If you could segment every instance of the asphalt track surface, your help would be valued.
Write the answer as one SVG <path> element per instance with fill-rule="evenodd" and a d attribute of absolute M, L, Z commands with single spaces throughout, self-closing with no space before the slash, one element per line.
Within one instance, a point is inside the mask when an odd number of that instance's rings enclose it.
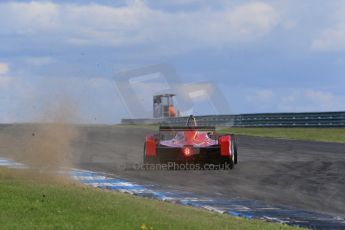
<path fill-rule="evenodd" d="M 282 205 L 289 207 L 316 211 L 345 217 L 345 144 L 326 143 L 239 136 L 239 161 L 234 170 L 224 171 L 211 171 L 207 170 L 189 171 L 154 171 L 125 169 L 129 165 L 142 162 L 144 137 L 149 133 L 154 133 L 153 129 L 110 126 L 85 126 L 79 128 L 79 137 L 73 141 L 73 160 L 76 167 L 110 173 L 142 184 L 153 184 L 160 185 L 168 189 L 180 190 L 225 199 L 238 198 L 258 200 L 269 204 Z M 18 140 L 22 140 L 31 136 L 31 127 L 12 126 L 6 127 L 0 126 L 0 132 L 7 132 L 18 136 Z M 6 147 L 0 146 L 0 151 L 6 151 Z"/>

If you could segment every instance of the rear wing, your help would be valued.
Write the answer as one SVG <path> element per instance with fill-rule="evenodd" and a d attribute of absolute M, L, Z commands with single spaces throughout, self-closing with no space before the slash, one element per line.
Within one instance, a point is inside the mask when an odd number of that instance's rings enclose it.
<path fill-rule="evenodd" d="M 214 126 L 160 126 L 159 129 L 159 131 L 206 131 L 215 132 L 215 130 L 216 130 Z"/>

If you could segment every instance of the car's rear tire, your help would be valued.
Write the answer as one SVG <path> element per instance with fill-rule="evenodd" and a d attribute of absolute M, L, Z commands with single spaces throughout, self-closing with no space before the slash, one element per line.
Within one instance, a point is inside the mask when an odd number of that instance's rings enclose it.
<path fill-rule="evenodd" d="M 238 153 L 238 149 L 237 140 L 234 135 L 232 136 L 234 141 L 233 144 L 234 142 L 234 164 L 237 164 Z"/>
<path fill-rule="evenodd" d="M 233 135 L 229 135 L 231 136 L 231 140 L 230 140 L 231 142 L 229 148 L 230 148 L 229 151 L 231 154 L 229 157 L 223 157 L 223 155 L 220 159 L 221 165 L 222 163 L 224 167 L 222 168 L 227 169 L 232 169 L 234 168 L 235 156 L 234 152 L 235 152 L 234 148 L 235 148 Z"/>
<path fill-rule="evenodd" d="M 150 157 L 146 156 L 146 143 L 144 144 L 143 159 L 143 164 L 154 164 L 158 163 L 158 161 L 156 157 Z"/>
<path fill-rule="evenodd" d="M 232 169 L 234 168 L 235 156 L 234 151 L 235 153 L 234 148 L 234 143 L 233 139 L 231 139 L 232 143 L 231 144 L 231 155 L 229 161 L 229 168 Z"/>
<path fill-rule="evenodd" d="M 143 159 L 143 164 L 150 164 L 151 163 L 151 159 L 150 158 L 146 156 L 146 143 L 144 144 Z"/>

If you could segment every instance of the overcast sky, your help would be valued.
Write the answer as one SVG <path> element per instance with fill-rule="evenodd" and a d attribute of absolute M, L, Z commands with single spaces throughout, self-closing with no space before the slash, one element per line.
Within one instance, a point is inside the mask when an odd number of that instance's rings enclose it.
<path fill-rule="evenodd" d="M 63 97 L 74 102 L 84 122 L 115 123 L 124 117 L 128 117 L 128 113 L 116 89 L 113 77 L 116 72 L 159 63 L 167 63 L 175 68 L 183 83 L 210 82 L 218 86 L 225 97 L 233 113 L 320 111 L 345 111 L 345 1 L 303 0 L 231 1 L 227 0 L 211 1 L 201 0 L 147 1 L 85 1 L 0 1 L 0 122 L 24 122 L 33 121 L 38 118 L 47 104 L 51 104 Z M 216 113 L 206 107 L 194 112 L 198 114 Z"/>

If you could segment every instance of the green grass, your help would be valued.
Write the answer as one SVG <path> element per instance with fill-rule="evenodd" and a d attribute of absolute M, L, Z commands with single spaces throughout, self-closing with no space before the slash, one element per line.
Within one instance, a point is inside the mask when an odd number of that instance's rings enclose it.
<path fill-rule="evenodd" d="M 13 176 L 12 170 L 0 168 L 0 229 L 215 229 L 295 229 L 288 226 L 227 216 L 193 208 L 137 197 L 115 192 L 109 192 L 79 185 L 74 185 L 70 183 L 59 183 L 45 182 L 42 179 L 37 182 L 33 179 L 18 179 L 18 176 Z"/>
<path fill-rule="evenodd" d="M 300 140 L 320 141 L 327 142 L 334 142 L 345 143 L 345 128 L 224 128 L 219 131 L 223 133 L 231 132 L 237 134 L 254 136 L 267 137 L 280 138 L 284 138 Z"/>
<path fill-rule="evenodd" d="M 233 133 L 242 135 L 257 136 L 261 137 L 284 138 L 298 140 L 304 140 L 315 141 L 330 142 L 345 143 L 345 128 L 221 128 L 217 131 L 220 133 Z M 144 128 L 154 130 L 158 130 L 158 125 L 117 125 L 118 127 L 129 128 Z"/>

